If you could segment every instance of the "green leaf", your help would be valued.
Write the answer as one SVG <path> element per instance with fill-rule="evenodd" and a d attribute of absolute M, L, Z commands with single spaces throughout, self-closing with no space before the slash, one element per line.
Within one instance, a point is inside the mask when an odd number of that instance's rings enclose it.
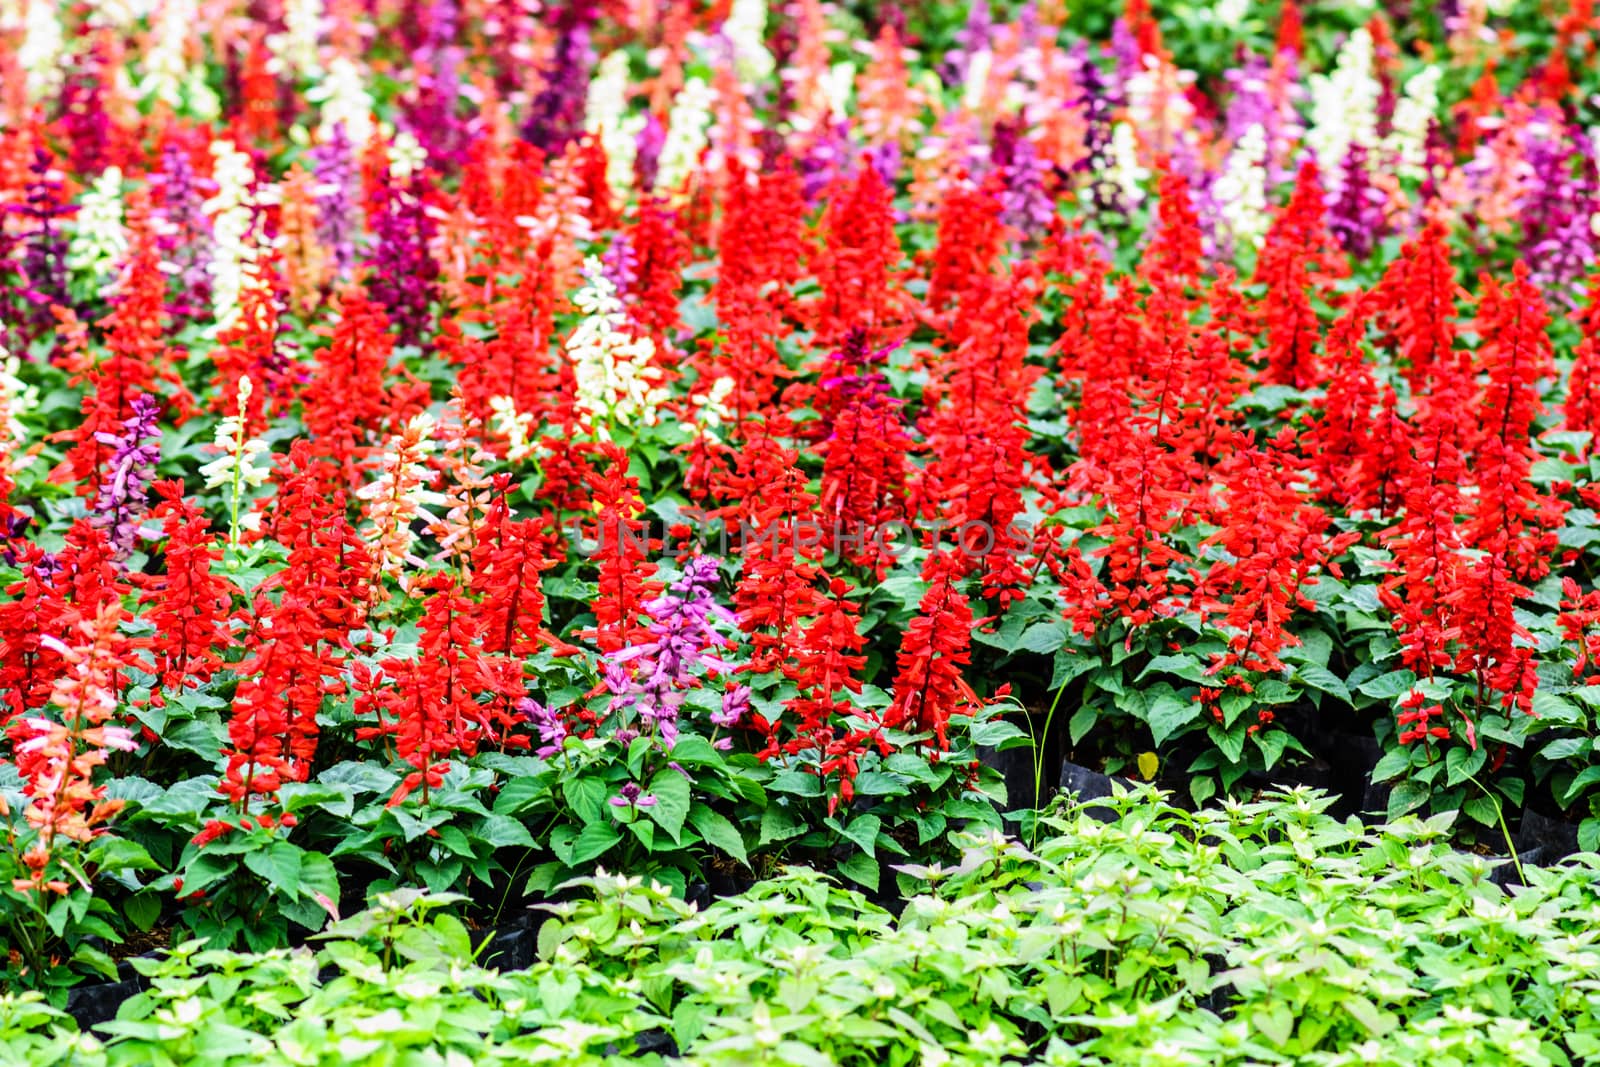
<path fill-rule="evenodd" d="M 872 891 L 876 891 L 879 885 L 880 867 L 876 860 L 863 853 L 854 853 L 837 866 L 839 871 L 848 878 Z"/>
<path fill-rule="evenodd" d="M 123 905 L 124 913 L 132 924 L 140 931 L 147 932 L 153 928 L 162 911 L 162 903 L 160 897 L 153 892 L 135 894 L 127 899 Z"/>
<path fill-rule="evenodd" d="M 161 798 L 166 791 L 161 786 L 137 776 L 129 775 L 108 780 L 106 784 L 108 798 L 124 800 L 127 805 L 143 808 L 146 802 Z"/>
<path fill-rule="evenodd" d="M 655 836 L 657 828 L 656 824 L 648 820 L 636 819 L 625 824 L 625 828 L 632 833 L 647 850 L 653 852 L 655 851 Z"/>
<path fill-rule="evenodd" d="M 626 755 L 626 765 L 630 776 L 637 778 L 642 774 L 644 760 L 646 755 L 656 743 L 655 739 L 647 735 L 637 737 L 629 744 Z"/>
<path fill-rule="evenodd" d="M 1411 767 L 1412 761 L 1411 749 L 1398 747 L 1389 750 L 1381 757 L 1371 773 L 1372 780 L 1376 782 L 1388 781 L 1406 772 Z"/>
<path fill-rule="evenodd" d="M 860 692 L 856 695 L 855 702 L 859 707 L 871 709 L 886 708 L 892 704 L 893 698 L 890 693 L 878 686 L 867 684 L 862 686 Z"/>
<path fill-rule="evenodd" d="M 147 727 L 159 737 L 162 733 L 168 720 L 169 707 L 152 704 L 146 704 L 133 710 L 133 717 Z"/>
<path fill-rule="evenodd" d="M 690 811 L 688 821 L 707 843 L 720 850 L 748 868 L 749 863 L 743 838 L 736 826 L 722 814 L 702 803 L 695 803 Z"/>
<path fill-rule="evenodd" d="M 453 825 L 445 825 L 437 828 L 437 835 L 435 839 L 439 846 L 453 855 L 462 858 L 473 856 L 476 850 L 472 841 L 462 829 Z"/>
<path fill-rule="evenodd" d="M 279 840 L 273 842 L 266 848 L 246 852 L 243 856 L 244 865 L 260 877 L 277 892 L 290 897 L 298 897 L 302 864 L 303 850 L 287 841 Z"/>
<path fill-rule="evenodd" d="M 162 737 L 162 742 L 165 746 L 193 753 L 209 763 L 218 759 L 223 745 L 227 738 L 226 729 L 215 714 L 211 714 L 205 719 L 193 719 L 174 725 L 170 724 Z"/>
<path fill-rule="evenodd" d="M 472 837 L 495 848 L 512 847 L 533 847 L 536 843 L 527 828 L 520 822 L 504 815 L 495 814 L 484 818 L 473 832 Z"/>
<path fill-rule="evenodd" d="M 611 791 L 606 782 L 597 775 L 571 776 L 562 781 L 562 793 L 569 807 L 580 821 L 588 825 L 607 819 L 607 806 Z"/>
<path fill-rule="evenodd" d="M 686 767 L 707 766 L 721 768 L 726 766 L 726 760 L 722 754 L 716 750 L 708 739 L 695 734 L 684 732 L 679 734 L 671 750 L 673 760 Z"/>
<path fill-rule="evenodd" d="M 566 863 L 575 867 L 586 864 L 602 855 L 621 840 L 621 834 L 611 822 L 596 822 L 586 825 L 573 842 Z"/>
<path fill-rule="evenodd" d="M 1152 674 L 1164 674 L 1197 684 L 1205 682 L 1207 678 L 1205 662 L 1199 656 L 1191 654 L 1164 654 L 1152 658 L 1138 676 L 1141 681 Z"/>
<path fill-rule="evenodd" d="M 386 808 L 386 817 L 392 818 L 400 828 L 407 842 L 414 841 L 428 834 L 430 830 L 450 820 L 452 814 L 447 810 L 440 808 L 419 808 L 414 811 L 408 811 L 401 807 Z"/>
<path fill-rule="evenodd" d="M 1371 1036 L 1378 1037 L 1394 1028 L 1395 1020 L 1393 1015 L 1382 1011 L 1367 997 L 1355 993 L 1344 998 L 1340 1003 L 1344 1008 Z"/>
<path fill-rule="evenodd" d="M 975 744 L 1002 750 L 1019 746 L 1015 743 L 1020 739 L 1021 745 L 1029 745 L 1031 741 L 1026 733 L 1013 723 L 1004 719 L 996 718 L 974 724 L 971 730 L 971 738 Z"/>
<path fill-rule="evenodd" d="M 1244 730 L 1227 731 L 1214 723 L 1207 729 L 1207 734 L 1220 752 L 1229 763 L 1238 763 L 1242 755 L 1246 736 Z"/>
<path fill-rule="evenodd" d="M 235 856 L 215 854 L 208 850 L 203 851 L 191 858 L 183 868 L 180 875 L 183 881 L 183 893 L 190 894 L 207 888 L 221 879 L 232 874 L 238 869 L 239 863 Z"/>
<path fill-rule="evenodd" d="M 885 758 L 882 765 L 887 770 L 927 786 L 936 787 L 951 776 L 946 764 L 931 764 L 925 755 L 914 752 L 896 752 Z"/>
<path fill-rule="evenodd" d="M 818 776 L 796 769 L 791 768 L 782 771 L 775 775 L 768 787 L 772 791 L 790 794 L 803 797 L 821 797 L 824 792 L 822 782 Z"/>
<path fill-rule="evenodd" d="M 1058 650 L 1054 659 L 1050 689 L 1052 693 L 1066 685 L 1079 676 L 1101 665 L 1099 659 L 1084 652 L 1075 650 L 1069 646 Z"/>
<path fill-rule="evenodd" d="M 1494 783 L 1496 788 L 1511 804 L 1519 807 L 1524 803 L 1525 787 L 1525 780 L 1520 777 L 1506 776 L 1497 778 Z"/>
<path fill-rule="evenodd" d="M 1295 1023 L 1295 1015 L 1286 1004 L 1278 1003 L 1269 1008 L 1259 1009 L 1250 1016 L 1253 1027 L 1273 1045 L 1280 1047 L 1288 1043 L 1293 1034 Z"/>
<path fill-rule="evenodd" d="M 1480 746 L 1474 750 L 1457 746 L 1450 749 L 1446 752 L 1447 785 L 1458 785 L 1477 773 L 1486 761 L 1486 751 Z"/>
<path fill-rule="evenodd" d="M 115 981 L 117 977 L 117 968 L 115 963 L 107 953 L 85 944 L 80 944 L 75 949 L 72 956 L 73 962 L 86 965 L 110 981 Z"/>
<path fill-rule="evenodd" d="M 1111 667 L 1094 673 L 1089 679 L 1087 692 L 1092 692 L 1096 690 L 1118 697 L 1122 697 L 1128 695 L 1128 689 L 1123 680 L 1121 669 Z"/>
<path fill-rule="evenodd" d="M 935 811 L 920 816 L 916 821 L 919 845 L 924 845 L 931 841 L 942 838 L 945 834 L 948 827 L 948 821 L 944 815 Z"/>
<path fill-rule="evenodd" d="M 417 873 L 428 890 L 434 893 L 448 892 L 457 884 L 464 866 L 459 859 L 451 859 L 440 863 L 424 862 L 417 865 Z"/>
<path fill-rule="evenodd" d="M 493 809 L 496 815 L 515 816 L 552 799 L 549 783 L 540 778 L 518 778 L 507 782 L 500 790 L 495 799 Z"/>
<path fill-rule="evenodd" d="M 279 791 L 280 800 L 286 812 L 298 812 L 313 808 L 321 808 L 340 818 L 348 818 L 353 814 L 355 791 L 348 786 L 340 787 L 323 783 L 284 782 Z"/>
<path fill-rule="evenodd" d="M 657 803 L 644 810 L 677 844 L 680 840 L 681 831 L 690 809 L 692 796 L 690 784 L 683 774 L 669 767 L 660 771 L 652 778 L 647 792 L 656 798 Z"/>
<path fill-rule="evenodd" d="M 1592 747 L 1592 739 L 1585 737 L 1569 737 L 1555 740 L 1540 750 L 1538 754 L 1541 758 L 1552 761 L 1556 761 L 1570 758 L 1588 756 Z"/>
<path fill-rule="evenodd" d="M 217 779 L 214 774 L 177 782 L 168 788 L 162 796 L 146 798 L 142 803 L 142 812 L 150 815 L 173 816 L 187 816 L 197 821 L 218 795 L 216 787 Z"/>
<path fill-rule="evenodd" d="M 1007 653 L 1015 651 L 1027 621 L 1021 613 L 1022 609 L 1016 609 L 1007 614 L 1002 620 L 998 628 L 993 630 L 982 628 L 973 631 L 972 640 L 978 643 L 999 649 Z"/>
<path fill-rule="evenodd" d="M 1185 700 L 1169 691 L 1155 696 L 1149 703 L 1145 716 L 1154 744 L 1158 747 L 1201 716 L 1202 708 L 1197 701 Z"/>
<path fill-rule="evenodd" d="M 1250 712 L 1253 716 L 1259 711 L 1257 694 L 1247 694 L 1243 692 L 1225 691 L 1219 701 L 1219 706 L 1223 713 L 1223 726 L 1231 730 L 1243 715 Z"/>
<path fill-rule="evenodd" d="M 1383 674 L 1359 685 L 1356 689 L 1364 695 L 1383 700 L 1391 700 L 1409 691 L 1416 683 L 1417 677 L 1411 670 L 1400 670 Z"/>
<path fill-rule="evenodd" d="M 856 844 L 869 856 L 875 858 L 876 846 L 883 822 L 877 815 L 863 814 L 841 827 L 840 831 L 843 836 Z"/>
<path fill-rule="evenodd" d="M 1332 637 L 1318 626 L 1295 632 L 1301 643 L 1284 650 L 1283 659 L 1301 664 L 1326 667 L 1332 655 L 1334 643 Z"/>
<path fill-rule="evenodd" d="M 1416 781 L 1405 781 L 1397 784 L 1390 794 L 1387 812 L 1387 818 L 1391 821 L 1422 806 L 1429 800 L 1432 791 L 1427 785 Z"/>
<path fill-rule="evenodd" d="M 1262 729 L 1250 735 L 1263 755 L 1265 769 L 1270 770 L 1277 764 L 1291 739 L 1290 735 L 1281 730 L 1270 730 Z"/>
<path fill-rule="evenodd" d="M 377 764 L 357 761 L 346 761 L 333 765 L 317 776 L 319 782 L 335 786 L 347 786 L 359 793 L 383 793 L 392 791 L 400 780 L 400 776 Z"/>
<path fill-rule="evenodd" d="M 914 610 L 929 587 L 915 574 L 891 577 L 878 584 L 877 591 L 885 594 L 906 609 Z"/>
<path fill-rule="evenodd" d="M 1567 787 L 1562 796 L 1561 803 L 1563 807 L 1570 805 L 1588 789 L 1591 785 L 1600 780 L 1600 766 L 1589 766 L 1578 773 Z"/>
<path fill-rule="evenodd" d="M 1269 678 L 1256 683 L 1252 696 L 1256 702 L 1266 704 L 1281 704 L 1290 703 L 1300 698 L 1302 694 L 1283 680 L 1276 678 Z"/>
<path fill-rule="evenodd" d="M 154 870 L 162 867 L 149 854 L 143 846 L 133 841 L 109 835 L 95 839 L 90 855 L 101 873 L 107 874 L 125 870 Z"/>
<path fill-rule="evenodd" d="M 758 842 L 758 847 L 764 847 L 771 843 L 788 839 L 806 832 L 810 827 L 808 822 L 783 805 L 773 804 L 763 811 Z"/>
<path fill-rule="evenodd" d="M 1584 717 L 1579 709 L 1566 699 L 1544 689 L 1535 690 L 1532 700 L 1532 712 L 1544 726 L 1563 725 L 1580 725 Z M 1572 695 L 1580 695 L 1584 691 L 1580 690 Z"/>
<path fill-rule="evenodd" d="M 1326 667 L 1312 664 L 1308 664 L 1298 667 L 1295 673 L 1297 678 L 1312 689 L 1335 696 L 1344 703 L 1350 704 L 1352 699 L 1346 683 Z"/>
<path fill-rule="evenodd" d="M 1065 624 L 1059 621 L 1047 620 L 1030 625 L 1015 644 L 1013 651 L 1026 651 L 1041 654 L 1053 653 L 1064 646 L 1070 633 Z"/>
<path fill-rule="evenodd" d="M 565 873 L 564 862 L 552 860 L 535 867 L 523 891 L 528 895 L 543 896 L 550 894 L 558 881 Z M 543 931 L 557 925 L 554 920 L 546 923 L 541 929 L 541 938 Z"/>
<path fill-rule="evenodd" d="M 301 897 L 314 903 L 328 916 L 337 921 L 340 896 L 339 875 L 332 861 L 326 856 L 319 853 L 307 852 L 303 855 L 299 881 L 299 890 Z"/>
<path fill-rule="evenodd" d="M 905 783 L 898 776 L 880 771 L 864 771 L 855 778 L 855 792 L 861 796 L 902 796 L 910 791 Z"/>
<path fill-rule="evenodd" d="M 1479 824 L 1490 827 L 1497 826 L 1499 819 L 1499 811 L 1497 806 L 1491 798 L 1484 796 L 1480 796 L 1465 802 L 1462 807 L 1462 812 Z"/>

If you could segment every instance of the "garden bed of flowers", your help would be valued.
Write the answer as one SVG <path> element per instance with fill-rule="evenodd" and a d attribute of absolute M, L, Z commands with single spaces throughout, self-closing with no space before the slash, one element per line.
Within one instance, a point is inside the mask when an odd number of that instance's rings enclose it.
<path fill-rule="evenodd" d="M 1593 853 L 1600 850 L 1600 484 L 1600 171 L 1595 140 L 1599 16 L 1590 0 L 1165 4 L 772 0 L 0 0 L 0 1033 L 21 1062 L 454 1062 L 648 1055 L 742 1062 L 1345 1062 L 1581 1062 L 1593 1056 Z"/>

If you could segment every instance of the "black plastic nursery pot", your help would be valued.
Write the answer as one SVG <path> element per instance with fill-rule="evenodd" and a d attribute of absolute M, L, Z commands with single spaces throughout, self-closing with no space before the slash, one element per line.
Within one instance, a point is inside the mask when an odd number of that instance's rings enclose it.
<path fill-rule="evenodd" d="M 1108 775 L 1079 765 L 1068 760 L 1063 762 L 1059 782 L 1060 793 L 1076 796 L 1081 802 L 1113 796 L 1113 779 Z M 1096 820 L 1109 823 L 1115 820 L 1115 816 L 1110 809 L 1102 806 L 1092 806 L 1086 809 L 1086 813 Z"/>
<path fill-rule="evenodd" d="M 1519 866 L 1524 870 L 1529 867 L 1552 863 L 1555 859 L 1546 855 L 1543 847 L 1535 847 L 1525 850 L 1519 848 L 1515 862 L 1508 856 L 1489 856 L 1483 858 L 1495 865 L 1488 878 L 1491 883 L 1507 889 L 1512 886 L 1524 884 Z"/>
<path fill-rule="evenodd" d="M 978 746 L 979 762 L 1002 775 L 1006 791 L 1007 801 L 1003 810 L 1009 813 L 1041 807 L 1048 802 L 1051 785 L 1047 777 L 1039 783 L 1045 795 L 1034 798 L 1035 774 L 1034 754 L 1032 748 L 1020 747 L 1000 751 L 988 746 Z"/>
<path fill-rule="evenodd" d="M 475 941 L 483 946 L 477 960 L 482 966 L 505 971 L 524 970 L 532 967 L 537 955 L 537 937 L 538 925 L 531 914 L 522 916 L 510 922 L 490 928 L 486 939 L 480 940 L 484 931 L 478 931 Z"/>
<path fill-rule="evenodd" d="M 672 1035 L 661 1029 L 655 1029 L 638 1034 L 635 1039 L 634 1054 L 641 1055 L 656 1054 L 666 1058 L 677 1058 L 681 1053 Z"/>
<path fill-rule="evenodd" d="M 685 896 L 686 901 L 702 909 L 708 907 L 715 901 L 737 896 L 751 889 L 757 883 L 757 879 L 747 875 L 731 874 L 714 870 L 709 872 L 705 880 L 692 882 L 686 887 Z"/>
<path fill-rule="evenodd" d="M 1312 755 L 1312 765 L 1326 770 L 1319 775 L 1320 780 L 1302 780 L 1304 767 L 1278 767 L 1268 776 L 1275 785 L 1310 785 L 1327 790 L 1338 797 L 1333 810 L 1338 815 L 1358 814 L 1365 819 L 1382 816 L 1386 813 L 1390 786 L 1372 781 L 1372 774 L 1384 754 L 1381 744 L 1369 734 L 1342 729 L 1327 729 L 1314 719 L 1292 731 Z"/>
<path fill-rule="evenodd" d="M 1554 863 L 1579 851 L 1578 829 L 1575 824 L 1564 819 L 1551 818 L 1530 807 L 1523 810 L 1518 831 L 1514 838 L 1514 843 L 1520 854 L 1535 849 L 1542 850 L 1542 863 Z"/>
<path fill-rule="evenodd" d="M 125 963 L 119 969 L 119 975 L 125 971 L 129 976 L 118 981 L 77 986 L 69 990 L 65 1009 L 76 1021 L 82 1031 L 114 1019 L 122 1004 L 147 988 L 146 980 Z"/>
<path fill-rule="evenodd" d="M 1060 788 L 1063 793 L 1072 793 L 1082 800 L 1092 800 L 1111 796 L 1113 792 L 1112 778 L 1108 775 L 1077 764 L 1070 761 L 1063 761 L 1060 779 Z"/>

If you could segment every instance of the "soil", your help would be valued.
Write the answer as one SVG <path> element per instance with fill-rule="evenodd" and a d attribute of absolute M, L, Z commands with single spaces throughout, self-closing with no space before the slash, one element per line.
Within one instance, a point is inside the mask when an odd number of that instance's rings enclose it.
<path fill-rule="evenodd" d="M 112 959 L 118 962 L 128 959 L 153 953 L 170 946 L 173 931 L 171 927 L 158 925 L 147 932 L 135 931 L 129 934 L 122 943 L 107 946 L 107 950 Z"/>

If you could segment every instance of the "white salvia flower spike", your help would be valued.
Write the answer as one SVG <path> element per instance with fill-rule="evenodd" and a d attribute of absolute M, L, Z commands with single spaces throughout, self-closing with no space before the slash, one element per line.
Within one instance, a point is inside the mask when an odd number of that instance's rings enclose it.
<path fill-rule="evenodd" d="M 695 77 L 687 81 L 676 97 L 669 113 L 668 130 L 661 149 L 654 190 L 675 195 L 689 176 L 707 142 L 707 130 L 711 120 L 712 91 L 703 79 Z"/>
<path fill-rule="evenodd" d="M 1319 170 L 1332 181 L 1337 181 L 1351 144 L 1372 148 L 1376 143 L 1377 109 L 1381 88 L 1374 72 L 1374 46 L 1370 33 L 1364 28 L 1358 28 L 1349 35 L 1337 57 L 1334 70 L 1330 74 L 1311 76 L 1310 83 L 1312 101 L 1311 124 L 1305 139 L 1315 153 Z"/>
<path fill-rule="evenodd" d="M 258 199 L 254 190 L 255 172 L 249 157 L 230 141 L 221 138 L 212 143 L 213 179 L 217 187 L 216 194 L 202 206 L 212 220 L 213 250 L 209 271 L 212 277 L 213 331 L 217 335 L 233 327 L 239 319 L 242 294 L 254 281 L 254 269 L 260 257 L 260 237 L 256 210 Z"/>
<path fill-rule="evenodd" d="M 98 292 L 102 292 L 127 253 L 128 246 L 121 189 L 123 178 L 120 168 L 113 166 L 106 169 L 83 196 L 75 222 L 75 231 L 68 248 L 67 267 L 86 276 Z"/>
<path fill-rule="evenodd" d="M 239 381 L 236 412 L 221 419 L 215 432 L 214 444 L 223 454 L 201 467 L 200 473 L 207 488 L 227 488 L 229 497 L 230 519 L 229 545 L 237 547 L 240 528 L 253 529 L 259 525 L 259 514 L 252 513 L 241 522 L 240 511 L 245 489 L 258 487 L 265 483 L 271 472 L 270 465 L 260 459 L 270 451 L 265 442 L 248 436 L 248 418 L 249 400 L 253 392 L 253 384 L 247 375 Z"/>
<path fill-rule="evenodd" d="M 601 439 L 609 439 L 609 427 L 656 422 L 656 409 L 664 394 L 661 384 L 661 371 L 653 365 L 655 346 L 648 337 L 636 337 L 627 332 L 623 306 L 611 281 L 605 276 L 599 258 L 590 255 L 583 268 L 587 284 L 574 295 L 573 302 L 585 316 L 566 342 L 566 352 L 573 366 L 576 383 L 576 407 L 587 416 Z"/>

